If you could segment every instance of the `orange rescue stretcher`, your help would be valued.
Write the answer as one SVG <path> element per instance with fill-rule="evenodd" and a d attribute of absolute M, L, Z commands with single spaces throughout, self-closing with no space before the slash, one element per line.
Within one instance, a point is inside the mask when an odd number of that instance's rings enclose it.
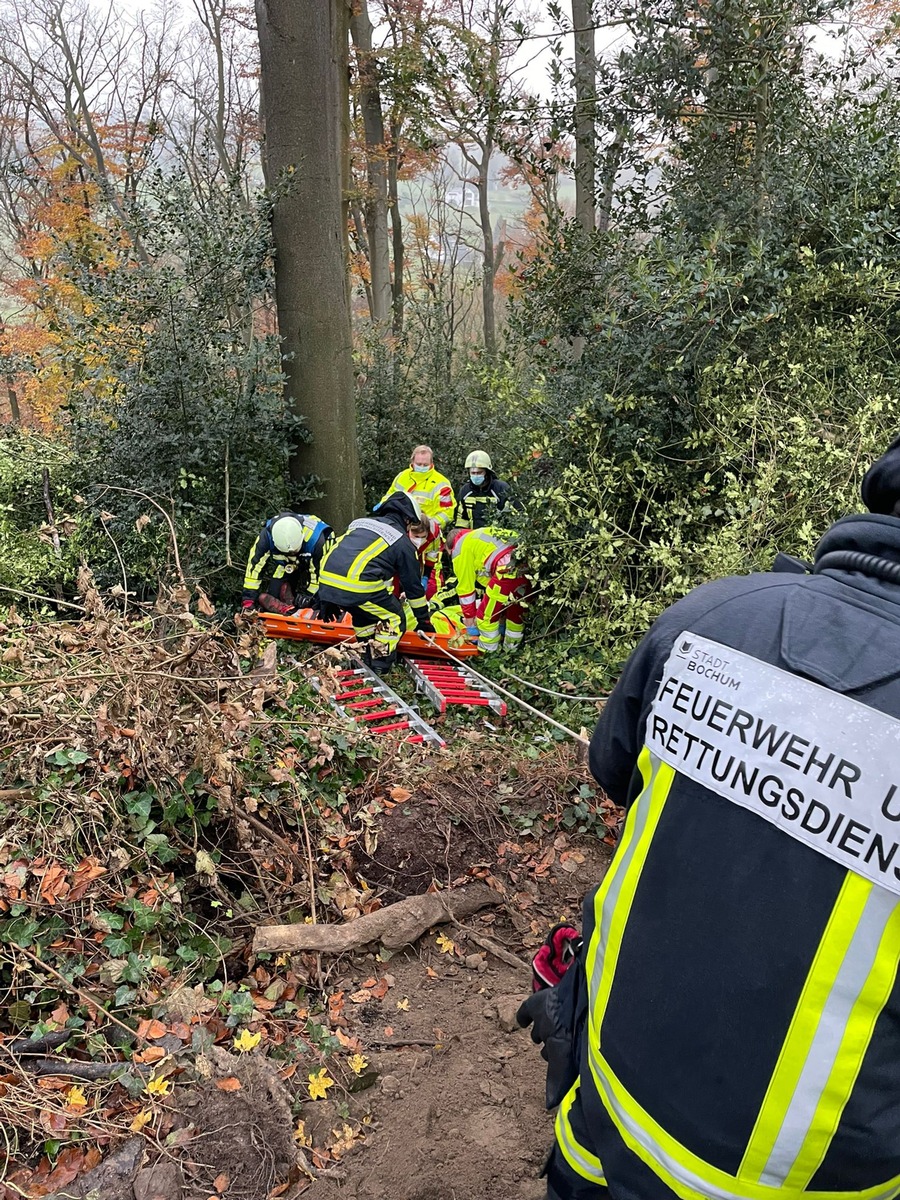
<path fill-rule="evenodd" d="M 261 611 L 260 615 L 268 637 L 313 642 L 323 644 L 338 644 L 354 640 L 354 634 L 350 616 L 346 614 L 341 621 L 325 622 L 315 618 L 311 609 L 304 609 L 292 616 Z M 435 645 L 417 632 L 406 632 L 400 639 L 398 649 L 401 654 L 409 654 L 421 658 L 447 658 L 441 651 L 445 650 L 460 659 L 477 656 L 479 652 L 477 644 L 469 640 L 461 642 L 458 634 L 436 632 L 428 635 Z"/>

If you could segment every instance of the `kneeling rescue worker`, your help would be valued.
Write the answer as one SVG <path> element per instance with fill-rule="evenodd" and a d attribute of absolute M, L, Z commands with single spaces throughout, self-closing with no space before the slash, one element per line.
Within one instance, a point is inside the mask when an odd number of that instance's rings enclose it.
<path fill-rule="evenodd" d="M 524 632 L 524 604 L 530 585 L 516 562 L 516 543 L 501 531 L 488 529 L 457 532 L 451 539 L 451 561 L 468 636 L 479 640 L 479 647 L 483 653 L 497 652 L 502 647 L 507 651 L 515 651 L 521 643 Z"/>
<path fill-rule="evenodd" d="M 313 602 L 316 585 L 316 573 L 324 554 L 334 537 L 332 528 L 316 516 L 285 511 L 278 514 L 266 522 L 252 547 L 248 558 L 242 594 L 242 607 L 249 610 L 257 606 L 267 611 L 285 614 L 294 612 L 298 607 L 306 607 Z"/>
<path fill-rule="evenodd" d="M 405 607 L 392 591 L 394 576 L 398 577 L 418 630 L 433 632 L 415 546 L 409 536 L 409 528 L 423 518 L 413 497 L 397 493 L 381 504 L 376 515 L 355 520 L 327 553 L 320 566 L 318 595 L 320 612 L 324 619 L 334 618 L 337 610 L 349 612 L 358 639 L 364 646 L 364 660 L 379 674 L 386 674 L 396 661 L 396 647 L 407 626 Z"/>
<path fill-rule="evenodd" d="M 809 574 L 769 573 L 727 578 L 701 586 L 661 615 L 630 658 L 591 738 L 590 767 L 602 789 L 628 812 L 623 835 L 604 882 L 585 902 L 583 948 L 558 985 L 535 993 L 519 1011 L 548 1060 L 548 1107 L 557 1105 L 556 1144 L 547 1169 L 550 1200 L 700 1200 L 890 1200 L 900 1192 L 900 447 L 900 437 L 866 474 L 861 491 L 870 513 L 842 517 L 823 535 Z"/>

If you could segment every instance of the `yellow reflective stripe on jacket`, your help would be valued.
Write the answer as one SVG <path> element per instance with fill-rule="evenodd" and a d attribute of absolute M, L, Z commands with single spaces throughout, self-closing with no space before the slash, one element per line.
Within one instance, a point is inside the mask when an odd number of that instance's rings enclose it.
<path fill-rule="evenodd" d="M 890 997 L 900 956 L 900 904 L 894 895 L 849 871 L 833 910 L 802 992 L 738 1175 L 772 1185 L 803 1190 L 811 1181 L 824 1158 L 860 1070 L 878 1016 Z"/>
<path fill-rule="evenodd" d="M 900 1176 L 861 1191 L 805 1191 L 827 1150 L 859 1070 L 878 1014 L 890 995 L 900 956 L 900 901 L 860 877 L 849 875 L 825 932 L 769 1090 L 738 1175 L 734 1176 L 711 1165 L 674 1139 L 630 1094 L 602 1054 L 600 1034 L 628 918 L 650 845 L 676 773 L 644 748 L 638 761 L 645 786 L 629 813 L 621 845 L 595 899 L 595 926 L 587 956 L 589 998 L 588 1055 L 591 1077 L 608 1115 L 625 1144 L 682 1200 L 893 1200 L 900 1192 Z M 827 1018 L 839 1015 L 842 970 L 857 983 L 837 1027 Z M 805 1095 L 800 1088 L 804 1080 L 813 1085 L 818 1074 L 822 1078 Z"/>
<path fill-rule="evenodd" d="M 383 579 L 363 580 L 359 577 L 371 560 L 388 548 L 387 542 L 378 536 L 357 555 L 345 573 L 340 574 L 328 570 L 327 566 L 331 556 L 347 535 L 345 534 L 335 542 L 328 554 L 323 560 L 319 576 L 319 585 L 327 585 L 348 592 L 362 594 L 373 594 L 385 591 L 387 587 L 387 581 Z"/>
<path fill-rule="evenodd" d="M 577 1080 L 563 1100 L 558 1110 L 555 1125 L 555 1134 L 560 1150 L 570 1167 L 581 1176 L 594 1184 L 605 1185 L 606 1181 L 599 1158 L 580 1143 L 572 1127 L 569 1114 L 577 1095 L 580 1080 Z"/>
<path fill-rule="evenodd" d="M 644 784 L 642 792 L 629 811 L 621 842 L 603 882 L 595 895 L 595 925 L 586 960 L 590 995 L 591 1040 L 598 1039 L 611 988 L 625 927 L 643 866 L 675 774 L 674 769 L 665 764 L 645 747 L 639 756 L 638 765 Z"/>

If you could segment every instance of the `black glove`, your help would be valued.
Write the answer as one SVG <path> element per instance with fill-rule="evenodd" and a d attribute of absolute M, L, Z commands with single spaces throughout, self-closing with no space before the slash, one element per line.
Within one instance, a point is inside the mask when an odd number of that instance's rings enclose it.
<path fill-rule="evenodd" d="M 428 633 L 434 634 L 435 630 L 429 616 L 426 615 L 417 621 L 417 632 Z"/>
<path fill-rule="evenodd" d="M 565 1019 L 563 1008 L 567 1002 L 559 987 L 548 987 L 534 993 L 520 1006 L 516 1015 L 517 1023 L 524 1028 L 532 1025 L 531 1036 L 533 1043 L 541 1045 L 541 1056 L 548 1063 L 546 1081 L 546 1106 L 549 1110 L 559 1105 L 574 1083 L 578 1073 L 574 1050 L 573 1031 Z"/>
<path fill-rule="evenodd" d="M 328 623 L 342 619 L 344 610 L 339 606 L 327 601 L 319 600 L 317 607 L 317 616 L 319 620 Z"/>

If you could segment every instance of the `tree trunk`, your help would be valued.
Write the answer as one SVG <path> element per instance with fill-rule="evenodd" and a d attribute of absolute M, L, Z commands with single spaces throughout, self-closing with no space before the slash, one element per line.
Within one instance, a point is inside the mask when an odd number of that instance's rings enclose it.
<path fill-rule="evenodd" d="M 353 6 L 350 21 L 350 29 L 357 55 L 360 101 L 364 129 L 368 191 L 363 208 L 368 241 L 371 295 L 371 317 L 378 330 L 386 334 L 390 322 L 392 301 L 388 228 L 388 160 L 381 97 L 372 42 L 372 24 L 368 13 L 367 0 L 352 0 Z"/>
<path fill-rule="evenodd" d="M 400 128 L 399 123 L 392 123 L 391 134 L 391 156 L 389 162 L 389 190 L 393 259 L 392 304 L 392 329 L 395 336 L 400 337 L 403 331 L 404 317 L 404 295 L 405 251 L 403 237 L 403 223 L 399 205 L 399 164 L 398 160 L 399 150 Z"/>
<path fill-rule="evenodd" d="M 572 14 L 574 35 L 575 89 L 575 167 L 576 219 L 586 233 L 594 232 L 596 223 L 596 200 L 595 196 L 596 176 L 596 71 L 594 37 L 591 0 L 572 0 Z"/>
<path fill-rule="evenodd" d="M 261 57 L 261 97 L 266 177 L 270 187 L 290 175 L 293 187 L 274 204 L 273 232 L 276 254 L 276 301 L 286 383 L 286 401 L 304 419 L 313 440 L 298 447 L 290 463 L 292 482 L 302 486 L 315 475 L 325 493 L 309 507 L 333 526 L 342 527 L 364 510 L 357 444 L 347 260 L 347 226 L 343 193 L 345 125 L 344 106 L 348 66 L 347 8 L 344 0 L 316 0 L 312 3 L 289 0 L 255 0 Z"/>
<path fill-rule="evenodd" d="M 496 270 L 493 234 L 489 205 L 489 171 L 492 152 L 492 143 L 486 139 L 483 148 L 477 186 L 478 190 L 480 223 L 483 242 L 483 272 L 482 277 L 483 331 L 486 355 L 492 359 L 496 354 L 496 324 L 494 286 Z"/>

